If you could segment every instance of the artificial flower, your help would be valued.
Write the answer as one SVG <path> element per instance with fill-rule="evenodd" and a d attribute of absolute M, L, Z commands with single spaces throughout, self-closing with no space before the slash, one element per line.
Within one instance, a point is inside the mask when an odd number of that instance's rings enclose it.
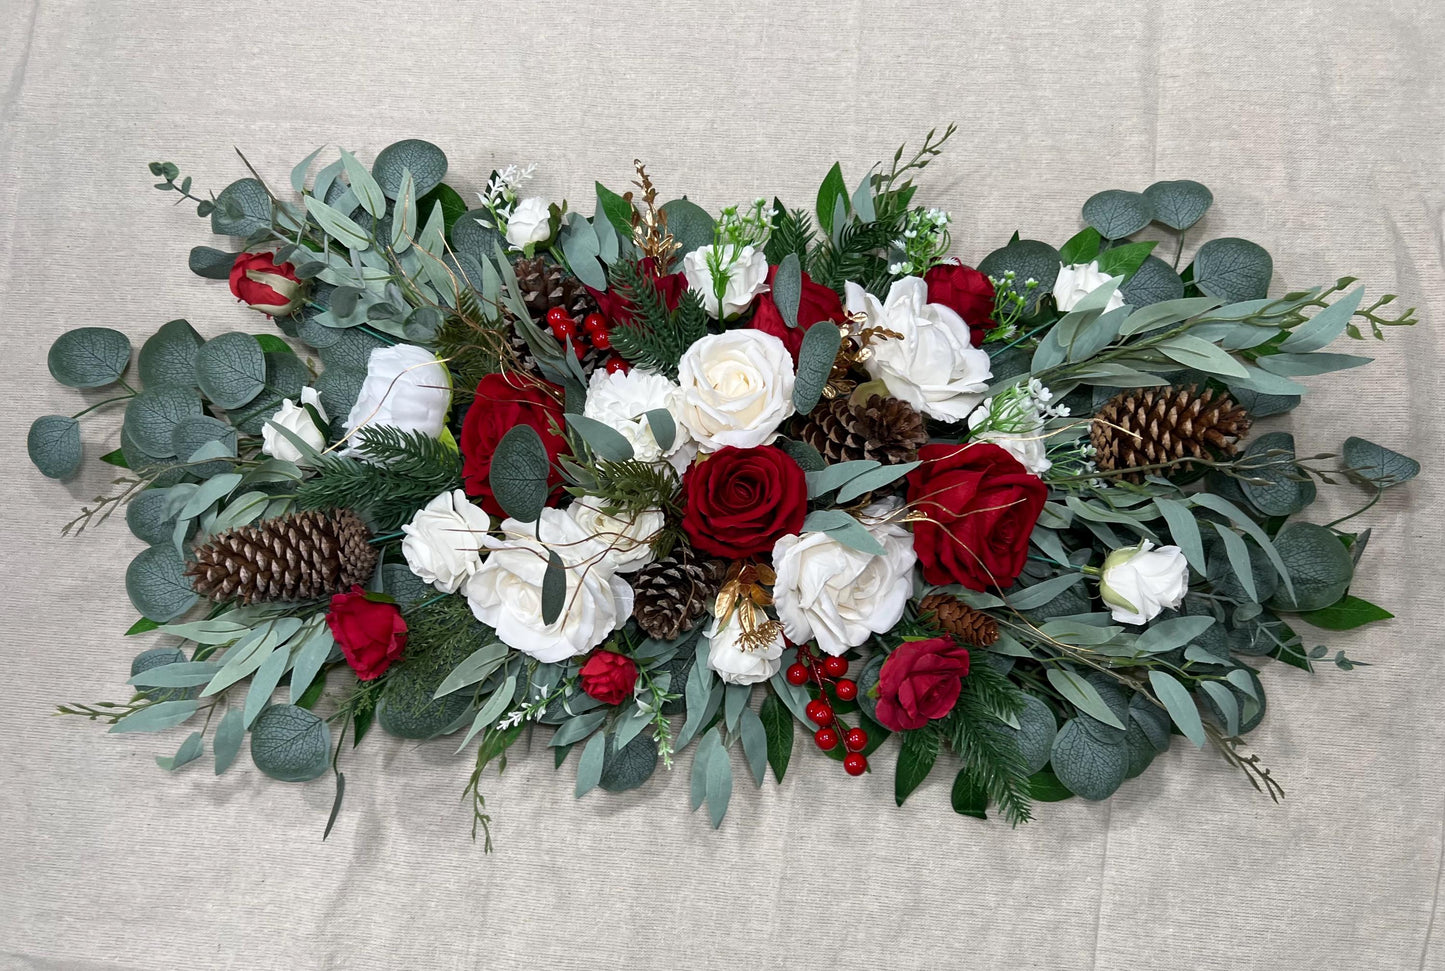
<path fill-rule="evenodd" d="M 807 487 L 804 473 L 794 460 L 779 449 L 765 446 L 744 449 L 725 447 L 692 467 L 683 478 L 683 513 L 682 527 L 694 547 L 717 556 L 739 559 L 770 551 L 779 538 L 800 531 L 806 515 Z"/>
<path fill-rule="evenodd" d="M 269 418 L 262 429 L 262 453 L 283 461 L 288 461 L 304 467 L 310 464 L 309 460 L 295 444 L 277 430 L 276 426 L 283 428 L 316 451 L 320 451 L 326 444 L 326 423 L 329 419 L 315 388 L 302 388 L 299 404 L 288 399 L 283 401 L 280 409 Z"/>
<path fill-rule="evenodd" d="M 1090 293 L 1108 282 L 1111 278 L 1100 270 L 1098 260 L 1085 264 L 1060 265 L 1060 270 L 1053 288 L 1053 295 L 1058 309 L 1062 312 L 1069 312 Z M 1124 298 L 1117 288 L 1110 296 L 1104 308 L 1106 312 L 1124 306 Z"/>
<path fill-rule="evenodd" d="M 456 489 L 437 496 L 414 515 L 411 521 L 403 526 L 402 553 L 411 572 L 443 593 L 453 593 L 481 567 L 481 538 L 490 528 L 490 516 L 468 499 L 464 490 Z"/>
<path fill-rule="evenodd" d="M 1100 594 L 1116 622 L 1140 625 L 1147 623 L 1165 609 L 1174 609 L 1180 605 L 1188 591 L 1188 564 L 1180 546 L 1155 546 L 1146 539 L 1137 545 L 1114 550 L 1105 558 L 1100 579 Z"/>
<path fill-rule="evenodd" d="M 592 654 L 582 666 L 579 673 L 581 688 L 585 694 L 605 704 L 619 705 L 631 696 L 638 676 L 638 671 L 636 663 L 625 656 L 611 651 L 599 650 Z"/>
<path fill-rule="evenodd" d="M 325 620 L 334 639 L 359 680 L 367 681 L 377 679 L 402 655 L 407 642 L 408 628 L 397 607 L 391 603 L 371 601 L 360 585 L 353 585 L 349 592 L 334 594 Z"/>
<path fill-rule="evenodd" d="M 878 723 L 892 732 L 921 729 L 931 721 L 945 717 L 952 711 L 961 693 L 961 679 L 969 673 L 970 653 L 949 636 L 924 640 L 905 641 L 884 660 L 879 673 L 876 713 Z"/>
<path fill-rule="evenodd" d="M 934 265 L 922 277 L 927 285 L 927 301 L 932 304 L 939 304 L 952 310 L 969 325 L 972 345 L 981 347 L 985 334 L 995 325 L 992 317 L 995 307 L 995 289 L 987 276 L 976 269 L 954 262 L 948 262 Z"/>
<path fill-rule="evenodd" d="M 743 685 L 755 684 L 768 680 L 781 668 L 781 657 L 785 646 L 784 635 L 776 624 L 765 631 L 766 639 L 762 644 L 750 644 L 745 641 L 742 625 L 736 614 L 725 625 L 715 616 L 706 632 L 709 643 L 708 665 L 725 683 Z"/>
<path fill-rule="evenodd" d="M 517 249 L 525 249 L 529 244 L 534 247 L 546 242 L 552 235 L 551 215 L 549 203 L 545 199 L 538 197 L 529 197 L 518 202 L 507 218 L 506 237 L 508 242 Z"/>
<path fill-rule="evenodd" d="M 690 289 L 699 295 L 708 314 L 712 317 L 725 320 L 738 316 L 748 308 L 756 296 L 766 290 L 768 285 L 768 265 L 762 249 L 748 244 L 740 247 L 733 244 L 709 244 L 695 249 L 683 257 L 683 271 Z M 720 304 L 717 290 L 719 274 L 726 277 Z"/>
<path fill-rule="evenodd" d="M 229 285 L 233 295 L 252 309 L 273 317 L 291 314 L 301 306 L 305 299 L 306 285 L 296 274 L 292 262 L 276 263 L 272 252 L 238 253 L 229 275 Z"/>
<path fill-rule="evenodd" d="M 404 432 L 416 432 L 436 439 L 443 434 L 451 403 L 452 391 L 450 373 L 432 352 L 416 345 L 403 343 L 374 349 L 368 359 L 367 374 L 356 400 L 347 417 L 348 453 L 365 455 L 356 433 L 360 427 L 390 426 Z"/>
<path fill-rule="evenodd" d="M 679 472 L 685 469 L 696 454 L 697 446 L 681 419 L 682 393 L 678 385 L 662 375 L 640 368 L 611 372 L 599 367 L 591 376 L 583 416 L 599 421 L 621 434 L 632 447 L 634 459 L 645 462 L 667 461 Z M 674 430 L 671 443 L 665 450 L 658 442 L 648 412 L 664 410 L 673 418 Z"/>
<path fill-rule="evenodd" d="M 729 446 L 744 448 L 769 444 L 774 440 L 783 421 L 793 414 L 794 365 L 785 345 L 776 337 L 756 330 L 742 329 L 702 337 L 683 353 L 678 369 L 682 394 L 681 421 L 705 453 Z"/>
<path fill-rule="evenodd" d="M 464 418 L 459 446 L 463 459 L 463 480 L 467 494 L 477 498 L 483 509 L 495 516 L 506 516 L 492 489 L 490 481 L 491 463 L 498 444 L 508 431 L 519 425 L 528 425 L 539 434 L 550 463 L 549 482 L 553 498 L 561 496 L 562 480 L 557 459 L 568 447 L 560 432 L 564 419 L 560 401 L 561 389 L 520 372 L 488 374 L 479 381 L 473 401 Z"/>
<path fill-rule="evenodd" d="M 600 499 L 588 496 L 575 499 L 566 511 L 592 539 L 603 553 L 604 561 L 615 571 L 621 573 L 635 572 L 654 560 L 652 541 L 662 530 L 665 524 L 665 517 L 661 509 L 653 508 L 645 509 L 629 517 L 609 514 Z"/>

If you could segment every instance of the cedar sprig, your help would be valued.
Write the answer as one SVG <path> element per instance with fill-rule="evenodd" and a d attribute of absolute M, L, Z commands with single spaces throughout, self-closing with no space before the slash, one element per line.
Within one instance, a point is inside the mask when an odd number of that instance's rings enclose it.
<path fill-rule="evenodd" d="M 358 432 L 356 444 L 371 457 L 371 462 L 334 454 L 323 454 L 316 463 L 317 476 L 302 482 L 297 489 L 297 504 L 300 509 L 352 508 L 365 513 L 378 531 L 394 530 L 410 520 L 416 511 L 439 494 L 461 487 L 462 460 L 453 448 L 428 435 L 387 426 L 364 425 Z"/>
<path fill-rule="evenodd" d="M 655 371 L 676 381 L 678 374 L 678 363 L 686 350 L 707 333 L 707 316 L 700 298 L 691 291 L 685 291 L 676 310 L 669 310 L 656 284 L 637 263 L 623 259 L 611 267 L 613 290 L 632 305 L 631 318 L 615 322 L 609 335 L 613 349 L 632 365 Z"/>
<path fill-rule="evenodd" d="M 1025 704 L 1023 692 L 1004 675 L 986 663 L 971 666 L 970 674 L 963 679 L 960 697 L 953 710 L 942 723 L 945 736 L 962 762 L 962 772 L 973 787 L 985 793 L 1013 826 L 1032 819 L 1029 775 L 1014 738 L 1004 730 L 1005 718 L 1018 717 Z"/>

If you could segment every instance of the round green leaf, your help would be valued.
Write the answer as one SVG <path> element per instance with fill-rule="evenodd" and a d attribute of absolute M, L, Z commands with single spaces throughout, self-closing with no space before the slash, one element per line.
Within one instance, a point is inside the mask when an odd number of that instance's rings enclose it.
<path fill-rule="evenodd" d="M 141 614 L 159 623 L 165 623 L 183 614 L 195 604 L 198 597 L 185 573 L 185 565 L 180 555 L 170 543 L 150 547 L 140 553 L 129 565 L 126 575 L 126 590 L 133 604 Z"/>
<path fill-rule="evenodd" d="M 197 351 L 205 341 L 185 319 L 176 319 L 165 324 L 145 342 L 139 354 L 138 367 L 140 377 L 145 386 L 170 385 L 196 387 L 195 363 Z"/>
<path fill-rule="evenodd" d="M 1384 489 L 1405 482 L 1419 474 L 1421 467 L 1418 461 L 1367 440 L 1353 436 L 1345 440 L 1342 450 L 1342 458 L 1351 475 Z"/>
<path fill-rule="evenodd" d="M 1051 763 L 1055 775 L 1071 791 L 1088 800 L 1102 800 L 1113 794 L 1125 779 L 1129 766 L 1129 750 L 1125 740 L 1126 732 L 1119 732 L 1108 741 L 1102 740 L 1085 726 L 1078 717 L 1067 721 L 1058 732 L 1053 742 Z"/>
<path fill-rule="evenodd" d="M 423 665 L 421 671 L 412 666 L 403 666 L 388 678 L 376 708 L 377 723 L 387 733 L 400 738 L 422 740 L 437 737 L 452 727 L 468 708 L 471 696 L 469 692 L 455 692 L 436 700 L 432 695 L 446 675 L 447 671 L 431 672 L 431 665 Z"/>
<path fill-rule="evenodd" d="M 1133 778 L 1145 771 L 1152 762 L 1156 754 L 1155 748 L 1146 731 L 1138 721 L 1130 721 L 1124 739 L 1128 757 L 1128 763 L 1126 771 L 1126 778 Z"/>
<path fill-rule="evenodd" d="M 1154 216 L 1152 206 L 1144 194 L 1119 190 L 1105 190 L 1092 196 L 1083 204 L 1082 212 L 1085 222 L 1097 230 L 1105 239 L 1116 240 L 1129 236 L 1147 226 Z"/>
<path fill-rule="evenodd" d="M 133 443 L 145 453 L 158 459 L 174 457 L 173 435 L 175 427 L 182 419 L 203 413 L 201 399 L 193 390 L 183 387 L 164 385 L 143 390 L 129 403 L 123 424 L 123 435 L 128 435 Z"/>
<path fill-rule="evenodd" d="M 1266 250 L 1252 242 L 1238 238 L 1222 238 L 1209 241 L 1201 246 L 1194 258 L 1193 275 L 1194 285 L 1203 293 L 1230 303 L 1266 297 L 1273 270 L 1272 259 Z"/>
<path fill-rule="evenodd" d="M 1272 611 L 1265 609 L 1256 617 L 1239 625 L 1227 634 L 1230 653 L 1245 656 L 1264 656 L 1275 650 L 1280 643 L 1288 644 L 1296 640 L 1297 634 Z"/>
<path fill-rule="evenodd" d="M 619 750 L 615 747 L 615 735 L 607 735 L 602 770 L 599 785 L 609 792 L 620 792 L 635 788 L 643 784 L 655 771 L 658 760 L 656 744 L 649 731 L 645 729 Z"/>
<path fill-rule="evenodd" d="M 671 716 L 685 713 L 686 707 L 686 700 L 682 693 L 696 660 L 696 654 L 691 640 L 684 642 L 665 669 L 670 675 L 670 684 L 679 697 L 665 703 L 662 709 L 664 714 Z"/>
<path fill-rule="evenodd" d="M 699 247 L 710 244 L 714 241 L 715 221 L 711 215 L 695 203 L 685 199 L 678 199 L 665 203 L 660 210 L 666 214 L 668 230 L 680 245 L 676 255 L 678 259 Z"/>
<path fill-rule="evenodd" d="M 234 457 L 237 450 L 237 432 L 231 425 L 206 415 L 184 418 L 174 427 L 172 441 L 178 461 L 188 462 L 197 450 L 209 442 L 220 441 L 225 443 Z M 232 464 L 222 459 L 192 467 L 189 473 L 199 478 L 204 479 L 229 470 Z"/>
<path fill-rule="evenodd" d="M 858 689 L 857 700 L 860 708 L 870 719 L 876 722 L 877 699 L 874 690 L 878 684 L 885 656 L 881 652 L 874 655 L 864 667 L 857 678 Z"/>
<path fill-rule="evenodd" d="M 157 457 L 146 452 L 135 443 L 133 438 L 123 426 L 120 437 L 120 449 L 129 469 L 140 475 L 152 477 L 152 487 L 165 488 L 182 481 L 187 475 L 187 469 L 173 466 L 174 459 Z"/>
<path fill-rule="evenodd" d="M 208 341 L 198 349 L 195 364 L 196 375 L 202 392 L 215 404 L 227 410 L 240 408 L 255 399 L 265 386 L 266 372 L 265 352 L 251 334 L 240 332 L 230 332 Z"/>
<path fill-rule="evenodd" d="M 489 472 L 489 482 L 497 501 L 509 516 L 523 522 L 532 522 L 537 520 L 549 494 L 550 463 L 538 433 L 529 425 L 517 425 L 509 430 L 499 442 L 494 452 Z"/>
<path fill-rule="evenodd" d="M 1137 724 L 1150 742 L 1156 753 L 1162 753 L 1170 747 L 1171 735 L 1171 722 L 1167 713 L 1141 693 L 1136 693 L 1130 700 L 1129 712 L 1131 725 Z"/>
<path fill-rule="evenodd" d="M 74 418 L 58 415 L 47 415 L 36 419 L 31 425 L 27 437 L 27 450 L 30 460 L 43 475 L 56 479 L 66 478 L 74 474 L 80 466 L 83 452 L 79 431 L 79 422 Z"/>
<path fill-rule="evenodd" d="M 242 237 L 247 236 L 271 226 L 272 204 L 270 196 L 262 183 L 253 178 L 245 178 L 233 183 L 222 190 L 215 200 L 215 207 L 211 213 L 211 223 L 213 234 Z"/>
<path fill-rule="evenodd" d="M 1293 436 L 1286 432 L 1273 432 L 1257 437 L 1244 452 L 1244 461 L 1256 466 L 1248 471 L 1247 478 L 1239 480 L 1240 487 L 1253 505 L 1267 516 L 1288 516 L 1300 511 L 1308 504 L 1303 475 L 1294 463 L 1295 445 Z"/>
<path fill-rule="evenodd" d="M 418 577 L 404 564 L 394 563 L 381 566 L 382 591 L 396 600 L 398 608 L 404 611 L 416 604 L 423 602 L 437 595 L 436 589 Z"/>
<path fill-rule="evenodd" d="M 450 231 L 453 251 L 471 256 L 480 264 L 486 260 L 494 260 L 496 247 L 506 243 L 494 229 L 483 226 L 477 221 L 478 217 L 490 219 L 490 214 L 484 210 L 474 210 L 457 219 Z"/>
<path fill-rule="evenodd" d="M 379 153 L 373 165 L 372 173 L 388 199 L 397 200 L 402 184 L 403 172 L 409 170 L 413 178 L 415 195 L 420 198 L 438 186 L 446 174 L 448 163 L 443 151 L 431 143 L 417 139 L 407 139 L 388 146 Z"/>
<path fill-rule="evenodd" d="M 1027 298 L 1026 313 L 1032 313 L 1036 308 L 1039 297 L 1051 293 L 1060 268 L 1059 252 L 1049 244 L 1035 240 L 1020 240 L 989 253 L 978 265 L 978 269 L 987 276 L 1003 281 L 1007 271 L 1012 271 L 1016 274 L 1010 288 L 1016 293 Z M 1027 279 L 1035 279 L 1038 285 L 1030 291 L 1026 286 Z"/>
<path fill-rule="evenodd" d="M 1164 301 L 1182 298 L 1185 288 L 1182 279 L 1163 259 L 1150 255 L 1131 278 L 1125 282 L 1119 291 L 1127 305 L 1140 308 Z"/>
<path fill-rule="evenodd" d="M 1229 390 L 1232 397 L 1255 419 L 1286 413 L 1298 406 L 1302 399 L 1300 395 L 1277 395 L 1261 393 L 1251 389 L 1230 385 Z"/>
<path fill-rule="evenodd" d="M 341 336 L 331 345 L 318 348 L 318 355 L 328 370 L 339 367 L 356 369 L 365 372 L 368 366 L 371 353 L 378 348 L 387 346 L 385 342 L 358 329 L 349 329 L 340 332 Z"/>
<path fill-rule="evenodd" d="M 1054 739 L 1057 732 L 1057 723 L 1054 713 L 1047 704 L 1035 696 L 1025 694 L 1025 708 L 1018 716 L 1019 729 L 1005 728 L 1006 732 L 1012 735 L 1026 766 L 1026 772 L 1031 775 L 1048 764 Z"/>
<path fill-rule="evenodd" d="M 339 366 L 326 368 L 318 378 L 314 385 L 322 405 L 332 422 L 332 432 L 344 428 L 348 415 L 358 396 L 366 378 L 366 370 Z"/>
<path fill-rule="evenodd" d="M 324 719 L 305 709 L 289 704 L 275 704 L 263 709 L 252 725 L 250 751 L 254 763 L 266 775 L 281 781 L 296 782 L 308 781 L 322 775 L 330 765 L 330 731 Z"/>
<path fill-rule="evenodd" d="M 278 411 L 285 399 L 298 399 L 302 390 L 312 378 L 305 364 L 294 353 L 269 352 L 265 354 L 266 364 L 266 388 L 253 401 L 228 415 L 233 424 L 243 433 L 251 435 L 261 435 L 266 421 Z M 336 413 L 327 408 L 327 413 L 334 417 Z"/>
<path fill-rule="evenodd" d="M 1353 575 L 1353 563 L 1346 547 L 1330 529 L 1311 523 L 1292 522 L 1285 525 L 1275 538 L 1274 545 L 1288 573 L 1293 586 L 1294 596 L 1282 585 L 1270 603 L 1276 610 L 1303 611 L 1317 609 L 1333 604 L 1346 592 Z"/>
<path fill-rule="evenodd" d="M 1212 204 L 1213 196 L 1210 190 L 1200 183 L 1190 180 L 1156 182 L 1144 190 L 1144 195 L 1152 207 L 1154 220 L 1177 231 L 1187 230 L 1199 221 Z"/>
<path fill-rule="evenodd" d="M 126 505 L 126 525 L 136 537 L 150 546 L 171 542 L 177 518 L 174 514 L 168 516 L 164 510 L 169 497 L 169 490 L 165 488 L 150 488 L 141 492 Z"/>
<path fill-rule="evenodd" d="M 52 345 L 48 353 L 47 364 L 52 377 L 61 384 L 75 388 L 94 388 L 112 384 L 122 376 L 129 363 L 131 344 L 126 335 L 112 328 L 84 327 L 72 330 L 60 336 Z"/>

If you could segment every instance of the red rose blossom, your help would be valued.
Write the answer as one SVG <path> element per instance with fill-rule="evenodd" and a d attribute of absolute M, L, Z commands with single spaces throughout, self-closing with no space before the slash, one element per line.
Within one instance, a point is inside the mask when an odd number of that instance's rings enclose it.
<path fill-rule="evenodd" d="M 644 258 L 640 265 L 644 276 L 652 281 L 669 310 L 675 310 L 688 286 L 686 276 L 682 273 L 658 276 L 656 272 L 656 262 L 651 258 Z M 603 291 L 586 288 L 609 323 L 624 325 L 633 320 L 633 305 L 613 288 Z"/>
<path fill-rule="evenodd" d="M 797 316 L 798 327 L 788 327 L 774 301 L 771 289 L 778 268 L 772 265 L 767 274 L 768 291 L 758 296 L 755 302 L 755 312 L 748 326 L 780 338 L 788 349 L 796 366 L 805 331 L 814 324 L 823 321 L 842 322 L 847 319 L 840 298 L 836 292 L 811 280 L 806 271 L 801 274 L 802 285 Z"/>
<path fill-rule="evenodd" d="M 293 265 L 289 262 L 278 265 L 274 263 L 274 254 L 269 252 L 239 253 L 228 276 L 231 293 L 251 308 L 271 316 L 282 316 L 293 313 L 301 304 L 305 286 L 295 273 Z"/>
<path fill-rule="evenodd" d="M 985 274 L 973 268 L 951 263 L 935 265 L 924 274 L 928 302 L 941 304 L 955 311 L 970 327 L 973 345 L 980 346 L 987 331 L 995 325 L 992 316 L 995 306 L 995 289 Z"/>
<path fill-rule="evenodd" d="M 395 604 L 367 600 L 366 591 L 354 584 L 349 592 L 332 595 L 326 620 L 333 636 L 358 679 L 368 681 L 380 677 L 402 654 L 407 642 L 408 628 Z"/>
<path fill-rule="evenodd" d="M 969 673 L 970 654 L 949 636 L 925 640 L 904 642 L 886 658 L 879 672 L 876 713 L 878 723 L 893 732 L 922 728 L 931 720 L 942 718 L 951 712 L 961 692 L 961 678 Z"/>
<path fill-rule="evenodd" d="M 726 446 L 695 463 L 683 477 L 683 528 L 695 548 L 732 560 L 769 552 L 778 538 L 800 531 L 806 514 L 807 488 L 803 470 L 785 452 L 770 446 L 743 448 Z"/>
<path fill-rule="evenodd" d="M 524 424 L 533 428 L 541 438 L 551 464 L 548 482 L 555 498 L 561 494 L 561 475 L 556 459 L 567 449 L 565 439 L 552 429 L 563 427 L 563 408 L 559 402 L 560 388 L 518 372 L 485 375 L 477 387 L 474 400 L 464 419 L 459 446 L 464 460 L 463 474 L 467 495 L 478 498 L 481 507 L 492 515 L 506 516 L 493 492 L 489 479 L 493 454 L 502 437 L 513 427 Z"/>
<path fill-rule="evenodd" d="M 1004 449 L 988 442 L 959 445 L 933 444 L 921 447 L 918 456 L 922 464 L 907 475 L 909 505 L 927 518 L 914 522 L 914 545 L 925 581 L 932 584 L 959 583 L 973 590 L 1011 586 L 1025 565 L 1030 536 L 1047 496 L 1047 486 Z"/>
<path fill-rule="evenodd" d="M 631 696 L 638 674 L 636 665 L 631 659 L 611 651 L 598 650 L 580 668 L 581 688 L 589 696 L 608 705 L 618 705 Z"/>

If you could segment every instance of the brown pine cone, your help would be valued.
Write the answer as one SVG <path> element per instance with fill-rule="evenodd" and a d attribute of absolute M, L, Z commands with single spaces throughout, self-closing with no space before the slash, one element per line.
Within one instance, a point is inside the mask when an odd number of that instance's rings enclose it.
<path fill-rule="evenodd" d="M 222 532 L 194 550 L 195 558 L 186 568 L 196 592 L 216 602 L 239 601 L 243 604 L 310 600 L 349 590 L 353 584 L 365 584 L 375 569 L 378 552 L 370 543 L 371 531 L 353 511 L 305 511 Z"/>
<path fill-rule="evenodd" d="M 1200 393 L 1195 385 L 1186 387 L 1143 388 L 1121 392 L 1109 400 L 1094 417 L 1090 440 L 1096 451 L 1094 461 L 1102 471 L 1118 471 L 1175 462 L 1179 464 L 1151 472 L 1164 476 L 1191 471 L 1192 463 L 1183 460 L 1193 458 L 1219 459 L 1235 454 L 1237 441 L 1247 432 L 1252 422 L 1248 413 L 1227 394 L 1208 389 Z M 1145 473 L 1134 473 L 1123 478 L 1139 483 Z"/>
<path fill-rule="evenodd" d="M 830 464 L 854 460 L 873 460 L 885 464 L 899 464 L 914 460 L 920 447 L 929 440 L 922 415 L 907 403 L 897 398 L 874 394 L 855 408 L 845 396 L 822 400 L 808 416 L 795 422 L 795 432 L 800 439 L 819 451 Z"/>
<path fill-rule="evenodd" d="M 932 615 L 935 624 L 962 644 L 978 647 L 987 647 L 996 642 L 999 636 L 998 623 L 986 614 L 967 605 L 957 598 L 947 594 L 935 593 L 924 597 L 919 604 L 919 613 Z"/>
<path fill-rule="evenodd" d="M 633 615 L 642 629 L 651 637 L 664 641 L 672 640 L 694 627 L 707 613 L 710 602 L 717 596 L 727 565 L 722 560 L 704 558 L 688 549 L 680 548 L 668 557 L 650 564 L 634 575 L 632 582 L 635 597 Z"/>
<path fill-rule="evenodd" d="M 588 314 L 598 311 L 598 306 L 582 282 L 548 257 L 539 256 L 530 259 L 524 258 L 516 260 L 513 265 L 523 300 L 535 319 L 543 326 L 547 310 L 560 305 L 580 324 Z"/>

